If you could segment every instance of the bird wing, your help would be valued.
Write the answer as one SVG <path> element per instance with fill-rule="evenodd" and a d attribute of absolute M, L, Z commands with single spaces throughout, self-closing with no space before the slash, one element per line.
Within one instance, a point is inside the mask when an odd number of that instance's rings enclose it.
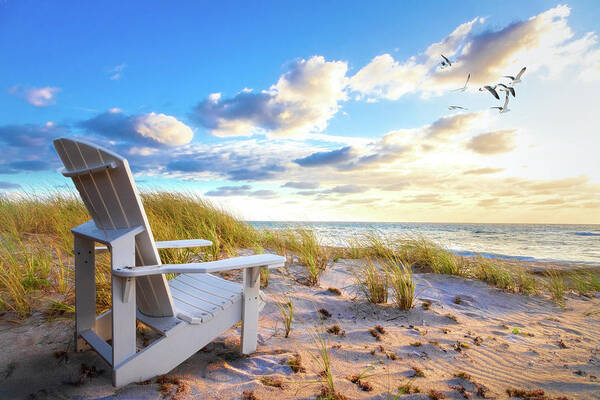
<path fill-rule="evenodd" d="M 508 92 L 506 93 L 505 102 L 503 108 L 506 109 L 508 105 L 509 100 L 509 96 Z"/>
<path fill-rule="evenodd" d="M 512 80 L 515 80 L 515 77 L 513 76 L 504 76 L 502 77 L 509 78 Z"/>
<path fill-rule="evenodd" d="M 485 90 L 486 88 L 495 98 L 499 100 L 500 98 L 498 94 L 495 89 L 490 86 L 485 86 Z"/>
<path fill-rule="evenodd" d="M 517 75 L 516 78 L 519 79 L 520 79 L 520 78 L 526 70 L 526 67 L 523 67 Z"/>
<path fill-rule="evenodd" d="M 509 88 L 509 89 L 511 93 L 513 96 L 514 98 L 515 96 L 515 89 L 512 87 Z"/>
<path fill-rule="evenodd" d="M 464 87 L 466 88 L 468 83 L 470 79 L 471 74 L 469 73 L 466 81 Z"/>
<path fill-rule="evenodd" d="M 441 56 L 447 63 L 451 65 L 450 60 L 442 54 L 441 55 Z"/>
<path fill-rule="evenodd" d="M 490 107 L 490 109 L 497 109 L 501 110 L 503 108 L 501 107 L 495 106 L 497 107 Z"/>

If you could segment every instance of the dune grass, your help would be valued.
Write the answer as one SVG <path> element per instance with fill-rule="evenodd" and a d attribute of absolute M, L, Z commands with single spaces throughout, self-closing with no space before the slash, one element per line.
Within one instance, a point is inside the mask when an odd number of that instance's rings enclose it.
<path fill-rule="evenodd" d="M 412 309 L 414 301 L 416 284 L 414 280 L 412 269 L 400 260 L 400 259 L 394 258 L 385 260 L 383 265 L 390 285 L 392 289 L 394 304 L 402 310 L 407 310 Z"/>
<path fill-rule="evenodd" d="M 383 304 L 387 303 L 388 297 L 388 289 L 389 285 L 388 278 L 388 274 L 383 269 L 379 269 L 371 258 L 367 258 L 360 268 L 353 270 L 354 279 L 358 289 L 368 302 L 376 304 Z"/>
<path fill-rule="evenodd" d="M 283 322 L 284 322 L 285 338 L 289 337 L 291 331 L 294 312 L 293 302 L 290 297 L 283 298 L 278 302 L 276 303 L 281 313 Z"/>
<path fill-rule="evenodd" d="M 73 297 L 73 240 L 70 229 L 90 219 L 86 209 L 76 193 L 58 192 L 41 195 L 22 195 L 18 197 L 0 197 L 0 310 L 11 310 L 18 319 L 28 316 L 33 310 L 44 309 L 51 315 L 72 313 Z M 359 286 L 366 298 L 379 303 L 387 301 L 387 287 L 392 286 L 395 304 L 401 308 L 411 306 L 414 295 L 413 267 L 421 271 L 479 279 L 504 290 L 529 295 L 539 293 L 542 288 L 557 302 L 563 302 L 565 292 L 572 291 L 584 296 L 600 290 L 600 275 L 595 272 L 558 273 L 539 278 L 524 270 L 494 259 L 455 256 L 440 246 L 422 237 L 388 237 L 377 230 L 351 239 L 345 249 L 336 251 L 337 257 L 352 259 L 366 259 Z M 314 230 L 308 228 L 259 230 L 197 196 L 180 193 L 152 192 L 142 194 L 143 203 L 156 240 L 204 238 L 213 241 L 213 246 L 205 248 L 160 250 L 161 260 L 166 263 L 179 263 L 204 260 L 213 260 L 236 255 L 239 249 L 251 249 L 258 253 L 266 250 L 293 258 L 306 267 L 308 284 L 316 286 L 333 253 L 331 249 L 321 244 Z M 103 312 L 110 307 L 110 257 L 106 253 L 96 256 L 97 312 Z M 387 266 L 387 272 L 374 266 L 375 261 L 384 265 L 394 259 L 397 265 Z M 262 275 L 263 286 L 268 284 L 268 275 Z"/>
<path fill-rule="evenodd" d="M 50 193 L 41 196 L 26 195 L 16 198 L 0 198 L 0 309 L 12 310 L 19 318 L 27 317 L 32 310 L 40 307 L 52 313 L 55 309 L 71 310 L 73 302 L 73 239 L 70 229 L 90 219 L 85 207 L 75 194 Z M 176 193 L 144 193 L 142 199 L 155 239 L 163 240 L 205 238 L 213 241 L 213 247 L 188 250 L 160 250 L 162 262 L 169 263 L 189 262 L 196 260 L 211 260 L 235 254 L 237 248 L 256 248 L 264 241 L 263 233 L 208 202 L 191 195 Z M 108 254 L 99 254 L 96 258 L 97 311 L 102 312 L 110 308 L 110 262 Z"/>

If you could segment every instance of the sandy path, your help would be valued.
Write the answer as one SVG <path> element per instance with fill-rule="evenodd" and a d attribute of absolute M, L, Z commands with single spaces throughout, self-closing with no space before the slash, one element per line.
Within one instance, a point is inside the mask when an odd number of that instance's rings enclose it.
<path fill-rule="evenodd" d="M 600 298 L 569 297 L 564 310 L 542 297 L 527 297 L 499 291 L 482 282 L 443 275 L 417 274 L 417 306 L 407 313 L 388 306 L 367 304 L 353 293 L 350 261 L 340 260 L 323 274 L 320 288 L 308 288 L 277 272 L 272 274 L 268 290 L 269 300 L 261 316 L 258 352 L 244 359 L 237 354 L 240 328 L 236 326 L 169 374 L 179 377 L 185 389 L 179 398 L 238 399 L 244 390 L 251 390 L 258 399 L 287 398 L 314 399 L 321 387 L 316 382 L 320 369 L 312 357 L 317 351 L 310 334 L 320 322 L 316 309 L 326 308 L 333 316 L 324 322 L 325 328 L 337 323 L 346 333 L 345 337 L 327 334 L 336 389 L 350 398 L 379 399 L 393 398 L 399 385 L 409 382 L 426 392 L 433 388 L 451 398 L 464 398 L 449 385 L 462 385 L 474 399 L 478 387 L 484 387 L 489 398 L 507 398 L 506 388 L 542 389 L 550 396 L 565 395 L 573 399 L 600 399 L 600 314 L 586 315 L 589 310 L 600 310 Z M 118 398 L 162 399 L 156 383 L 113 389 L 107 371 L 78 384 L 82 362 L 98 371 L 108 369 L 92 351 L 55 356 L 54 351 L 67 350 L 72 337 L 72 321 L 45 322 L 32 318 L 21 325 L 2 323 L 0 329 L 0 398 Z M 296 311 L 291 338 L 284 339 L 280 314 L 273 301 L 281 293 L 289 293 L 295 304 Z M 364 371 L 369 365 L 374 365 L 367 380 L 373 388 L 369 393 L 344 378 Z M 284 362 L 299 353 L 307 372 L 294 374 Z M 259 379 L 264 376 L 280 378 L 284 389 L 265 386 Z M 378 342 L 367 330 L 381 324 L 386 331 Z M 333 296 L 324 289 L 331 287 L 343 288 L 343 296 Z M 460 370 L 472 376 L 471 382 L 453 377 Z M 413 366 L 421 369 L 426 377 L 413 377 Z M 422 393 L 400 397 L 404 399 L 428 398 Z M 429 311 L 421 307 L 422 301 L 432 302 Z M 298 267 L 291 267 L 289 276 L 298 276 Z M 457 322 L 449 318 L 447 314 L 455 315 Z M 461 299 L 460 304 L 454 304 L 457 296 Z"/>

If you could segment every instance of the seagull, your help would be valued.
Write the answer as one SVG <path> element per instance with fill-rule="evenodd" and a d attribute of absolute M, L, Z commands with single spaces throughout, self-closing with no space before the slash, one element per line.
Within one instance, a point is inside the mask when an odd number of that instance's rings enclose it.
<path fill-rule="evenodd" d="M 507 93 L 507 95 L 510 91 L 510 95 L 511 93 L 514 98 L 515 96 L 515 90 L 512 86 L 508 86 L 501 83 L 500 83 L 496 86 L 500 86 L 502 88 L 498 89 Z"/>
<path fill-rule="evenodd" d="M 482 88 L 479 88 L 479 91 L 488 90 L 495 98 L 499 100 L 500 98 L 496 90 L 495 89 L 497 85 L 491 86 L 487 85 Z"/>
<path fill-rule="evenodd" d="M 449 59 L 442 54 L 441 53 L 441 57 L 445 60 L 441 62 L 441 64 L 442 68 L 449 67 L 453 66 Z"/>
<path fill-rule="evenodd" d="M 510 84 L 512 85 L 517 84 L 521 82 L 521 77 L 526 70 L 526 67 L 523 67 L 520 71 L 516 76 L 503 76 L 506 78 L 512 79 L 511 80 Z"/>
<path fill-rule="evenodd" d="M 456 91 L 464 92 L 466 90 L 468 82 L 469 82 L 470 78 L 470 73 L 469 73 L 466 81 L 463 87 L 458 89 L 453 90 Z"/>
<path fill-rule="evenodd" d="M 503 106 L 501 107 L 489 107 L 492 109 L 498 109 L 499 111 L 499 113 L 505 113 L 510 111 L 510 109 L 508 109 L 509 95 L 507 91 L 506 93 L 505 102 Z"/>
<path fill-rule="evenodd" d="M 450 110 L 456 110 L 458 109 L 463 110 L 467 110 L 469 109 L 461 106 L 452 105 L 447 108 Z"/>

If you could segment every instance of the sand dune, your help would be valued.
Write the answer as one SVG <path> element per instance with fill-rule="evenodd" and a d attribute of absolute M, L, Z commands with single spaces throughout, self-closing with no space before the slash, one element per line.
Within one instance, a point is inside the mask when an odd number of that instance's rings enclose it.
<path fill-rule="evenodd" d="M 416 274 L 418 299 L 412 311 L 405 312 L 388 305 L 375 305 L 365 302 L 355 292 L 350 271 L 353 261 L 339 260 L 322 275 L 320 288 L 309 288 L 291 278 L 300 275 L 302 268 L 292 265 L 289 270 L 272 273 L 267 293 L 267 303 L 261 315 L 258 352 L 249 357 L 240 357 L 238 351 L 240 327 L 230 330 L 168 375 L 179 379 L 164 384 L 164 394 L 155 381 L 114 390 L 102 361 L 92 352 L 72 353 L 72 321 L 44 322 L 40 316 L 31 318 L 20 325 L 3 322 L 0 334 L 0 366 L 0 398 L 118 398 L 158 399 L 174 394 L 175 398 L 240 399 L 244 390 L 260 399 L 314 399 L 320 391 L 320 367 L 314 358 L 318 349 L 311 337 L 316 327 L 326 328 L 336 324 L 345 332 L 345 336 L 326 333 L 336 390 L 351 399 L 394 399 L 399 386 L 409 383 L 424 393 L 400 396 L 405 399 L 427 398 L 431 389 L 441 392 L 448 398 L 464 398 L 454 387 L 462 386 L 467 396 L 478 398 L 477 391 L 489 398 L 507 398 L 507 388 L 542 389 L 550 398 L 565 396 L 571 399 L 600 399 L 600 314 L 585 315 L 589 311 L 600 310 L 600 298 L 569 296 L 564 310 L 546 298 L 505 293 L 482 282 L 444 275 Z M 283 294 L 289 294 L 295 305 L 295 314 L 291 336 L 285 339 L 279 310 L 274 302 Z M 364 391 L 346 378 L 361 373 L 370 366 L 368 376 L 362 380 L 372 386 L 372 391 Z M 299 354 L 306 372 L 294 373 L 286 362 Z M 380 324 L 385 330 L 378 341 L 368 330 Z M 317 309 L 329 310 L 331 317 L 321 321 Z M 342 289 L 342 296 L 336 296 L 327 291 L 328 286 Z M 468 380 L 455 377 L 460 371 L 470 376 Z M 414 367 L 422 371 L 425 377 L 415 377 Z M 421 302 L 431 302 L 429 310 L 422 308 Z M 145 333 L 139 340 L 151 340 L 151 334 Z M 264 385 L 268 383 L 277 385 L 280 379 L 283 388 Z M 265 377 L 273 378 L 270 383 L 260 379 Z M 86 365 L 82 378 L 82 363 Z"/>

